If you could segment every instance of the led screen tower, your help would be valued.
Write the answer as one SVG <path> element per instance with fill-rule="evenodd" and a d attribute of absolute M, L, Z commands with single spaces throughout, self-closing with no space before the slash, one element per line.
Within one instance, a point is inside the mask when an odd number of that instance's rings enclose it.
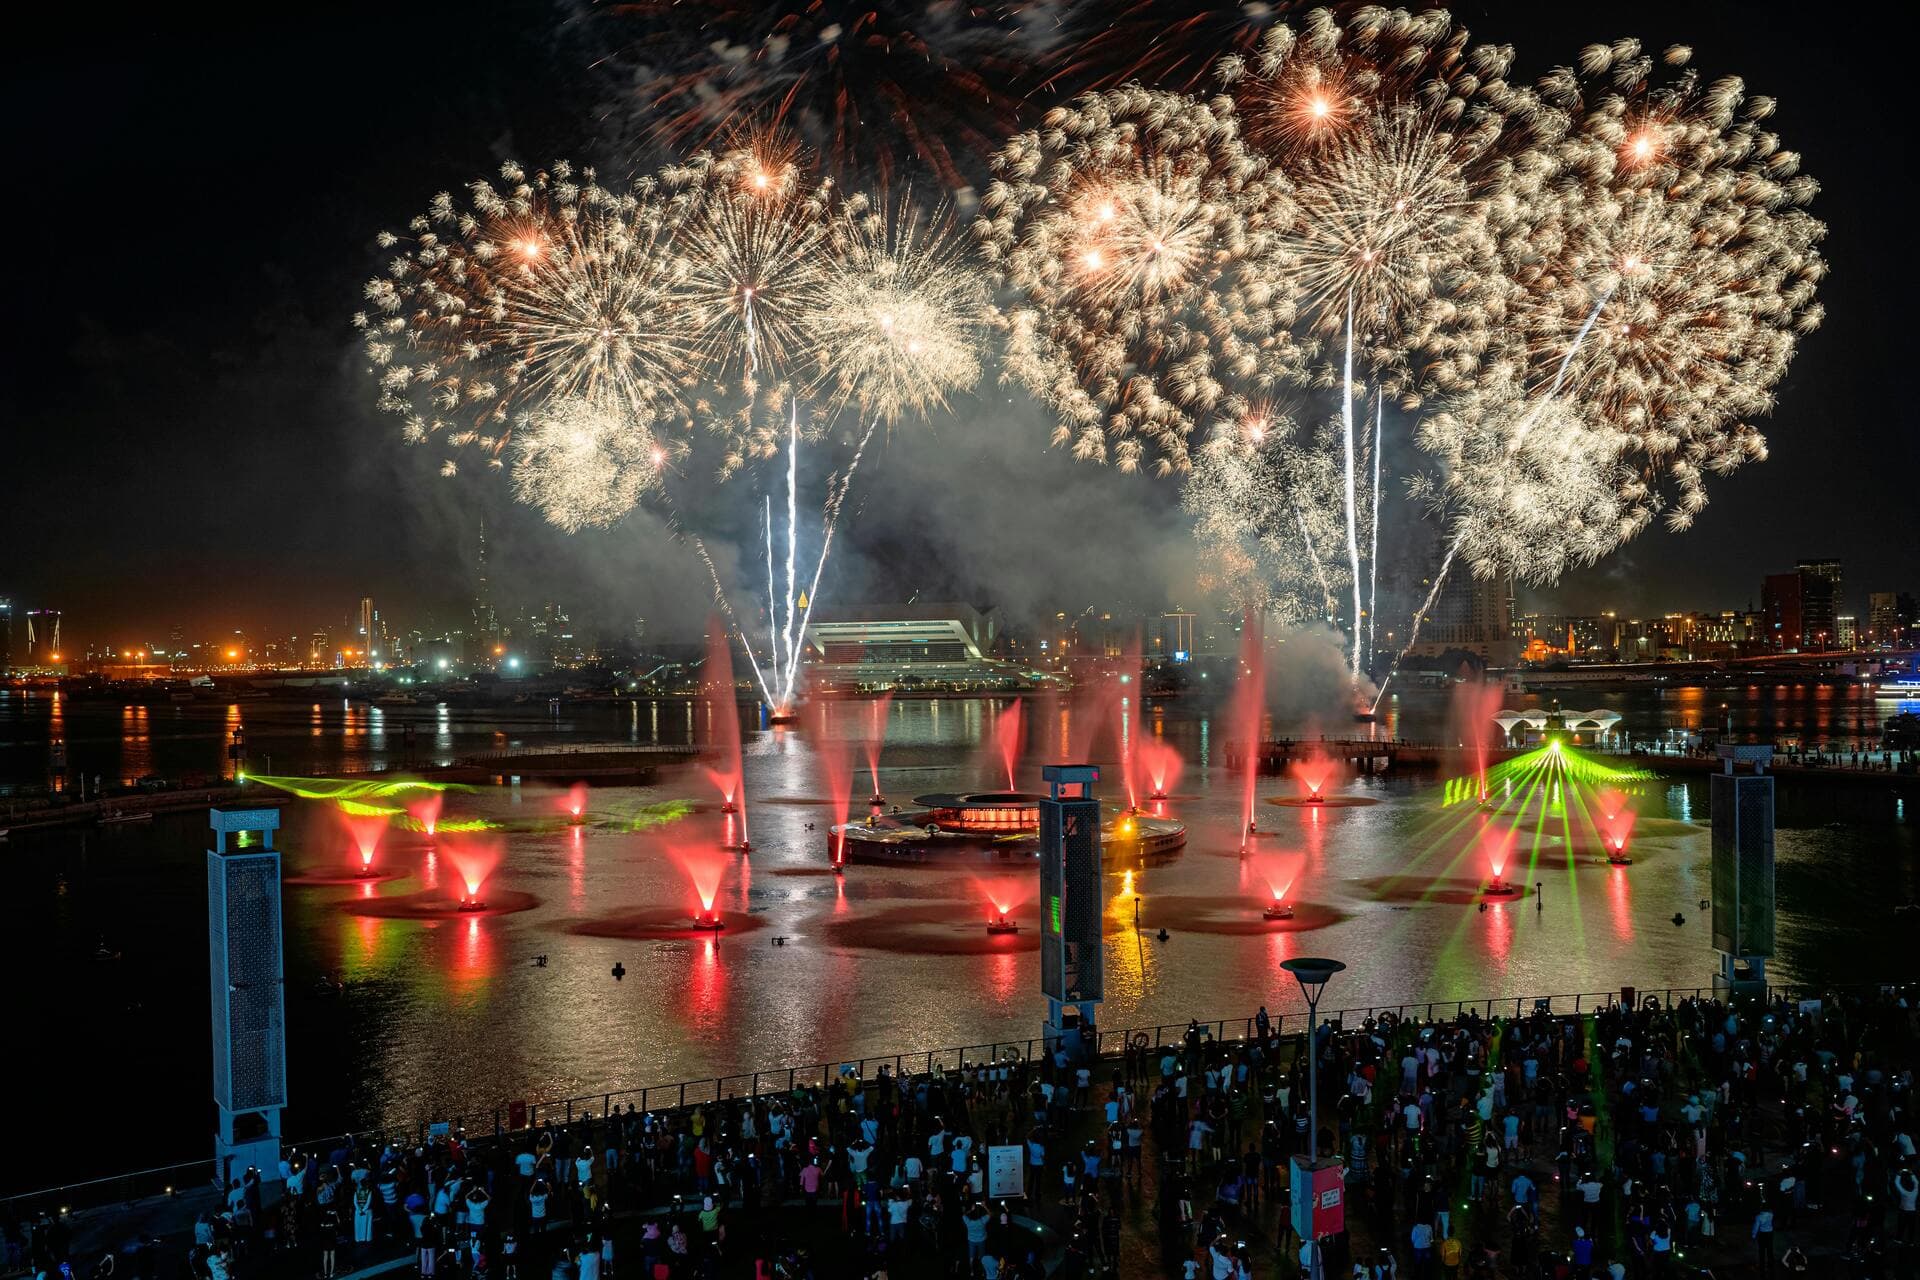
<path fill-rule="evenodd" d="M 1712 945 L 1721 954 L 1721 971 L 1716 977 L 1716 990 L 1723 994 L 1765 991 L 1765 959 L 1773 954 L 1775 938 L 1774 781 L 1766 772 L 1772 747 L 1721 743 L 1718 749 L 1724 770 L 1711 776 L 1711 863 Z M 1752 762 L 1752 774 L 1735 773 L 1739 762 Z"/>
<path fill-rule="evenodd" d="M 269 1182 L 278 1178 L 280 1114 L 287 1101 L 286 1081 L 280 859 L 271 842 L 280 822 L 278 809 L 227 811 L 209 810 L 215 845 L 207 854 L 214 1099 L 219 1113 L 214 1155 L 223 1186 L 252 1166 Z"/>
<path fill-rule="evenodd" d="M 1100 779 L 1097 765 L 1050 765 L 1042 768 L 1048 794 L 1039 803 L 1039 836 L 1042 923 L 1041 980 L 1049 1008 L 1045 1033 L 1048 1044 L 1063 1043 L 1075 1058 L 1091 1055 L 1097 1047 L 1094 1010 L 1103 998 L 1101 812 L 1091 786 Z"/>

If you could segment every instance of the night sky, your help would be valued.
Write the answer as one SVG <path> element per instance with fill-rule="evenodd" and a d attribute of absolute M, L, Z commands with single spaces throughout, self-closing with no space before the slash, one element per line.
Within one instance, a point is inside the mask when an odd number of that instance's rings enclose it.
<path fill-rule="evenodd" d="M 608 614 L 661 611 L 699 587 L 681 552 L 642 517 L 620 538 L 568 543 L 510 504 L 499 483 L 434 487 L 432 450 L 406 450 L 373 404 L 348 319 L 380 258 L 371 237 L 510 156 L 531 162 L 592 153 L 598 97 L 552 6 L 435 2 L 242 7 L 201 16 L 158 7 L 46 6 L 7 41 L 9 336 L 0 384 L 0 597 L 64 609 L 78 639 L 162 635 L 166 626 L 306 628 L 335 621 L 369 591 L 411 625 L 433 612 L 451 624 L 466 592 L 472 528 L 486 518 L 505 591 L 572 590 L 577 608 L 620 582 Z M 1634 33 L 1654 48 L 1684 40 L 1708 75 L 1733 71 L 1781 102 L 1773 124 L 1824 188 L 1812 210 L 1828 224 L 1825 328 L 1803 342 L 1768 420 L 1771 460 L 1710 482 L 1711 504 L 1685 536 L 1654 531 L 1538 601 L 1579 610 L 1744 607 L 1763 574 L 1815 555 L 1844 558 L 1850 606 L 1863 613 L 1866 590 L 1920 588 L 1919 462 L 1907 383 L 1914 372 L 1911 108 L 1901 40 L 1800 5 L 1771 21 L 1750 3 L 1549 5 L 1517 2 L 1453 6 L 1479 39 L 1515 42 L 1525 75 L 1571 59 L 1583 42 Z M 1045 454 L 1037 415 L 991 394 L 966 409 L 1007 429 L 898 440 L 873 468 L 877 515 L 850 526 L 848 570 L 871 599 L 927 592 L 991 594 L 1022 545 L 1006 538 L 960 547 L 958 525 L 907 531 L 886 514 L 916 507 L 890 496 L 937 480 L 941 467 L 897 450 L 968 447 L 967 470 L 1054 512 L 1056 541 L 1028 567 L 1027 596 L 1099 551 L 1076 511 L 1132 504 L 1130 554 L 1177 578 L 1182 524 L 1161 489 Z M 1072 594 L 1127 580 L 1092 572 Z"/>

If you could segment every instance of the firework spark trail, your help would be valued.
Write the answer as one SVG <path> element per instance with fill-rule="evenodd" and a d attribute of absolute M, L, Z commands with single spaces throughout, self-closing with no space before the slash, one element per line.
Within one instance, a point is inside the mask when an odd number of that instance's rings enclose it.
<path fill-rule="evenodd" d="M 1426 599 L 1413 616 L 1407 643 L 1396 656 L 1394 667 L 1383 681 L 1370 710 L 1376 713 L 1389 681 L 1397 668 L 1398 662 L 1408 654 L 1417 640 L 1420 628 L 1425 618 L 1435 603 L 1449 572 L 1451 565 L 1465 539 L 1463 535 L 1456 537 L 1443 560 Z"/>
<path fill-rule="evenodd" d="M 1345 521 L 1353 599 L 1353 638 L 1351 672 L 1356 681 L 1359 673 L 1362 639 L 1362 625 L 1360 557 L 1357 530 L 1357 508 L 1353 381 L 1353 348 L 1354 294 L 1351 288 L 1348 293 L 1346 312 L 1346 333 L 1343 378 L 1342 424 L 1344 453 Z"/>
<path fill-rule="evenodd" d="M 1377 608 L 1378 552 L 1380 505 L 1380 481 L 1384 399 L 1376 388 L 1376 422 L 1372 454 L 1372 488 L 1370 549 L 1368 558 L 1369 572 L 1369 596 L 1367 612 L 1367 653 L 1369 667 L 1374 659 L 1375 623 Z"/>
<path fill-rule="evenodd" d="M 877 417 L 868 427 L 854 453 L 839 487 L 831 494 L 824 510 L 822 546 L 807 596 L 808 603 L 802 613 L 799 628 L 799 640 L 803 644 L 814 603 L 818 596 L 820 579 L 826 563 L 841 510 L 866 447 L 880 423 Z M 791 698 L 792 686 L 790 673 L 788 687 L 783 696 Z"/>
<path fill-rule="evenodd" d="M 708 571 L 715 590 L 714 599 L 715 603 L 728 619 L 739 638 L 746 653 L 758 684 L 770 705 L 772 701 L 770 689 L 744 630 L 728 599 L 714 563 L 703 541 L 698 535 L 681 530 L 676 527 L 676 532 L 688 539 Z"/>
<path fill-rule="evenodd" d="M 776 684 L 779 677 L 779 641 L 777 600 L 775 583 L 771 494 L 764 498 L 764 523 L 767 578 L 768 618 L 769 633 L 770 661 L 774 664 Z"/>
<path fill-rule="evenodd" d="M 782 687 L 783 699 L 790 692 L 797 666 L 793 631 L 794 613 L 796 606 L 796 563 L 799 528 L 797 509 L 797 461 L 799 442 L 797 402 L 790 409 L 790 426 L 787 473 L 787 499 L 786 578 L 785 621 L 783 631 L 786 653 L 787 673 Z"/>
<path fill-rule="evenodd" d="M 1334 592 L 1326 576 L 1322 562 L 1311 537 L 1305 515 L 1295 501 L 1294 508 L 1301 534 L 1313 568 L 1322 590 L 1329 621 L 1331 621 L 1337 609 Z"/>

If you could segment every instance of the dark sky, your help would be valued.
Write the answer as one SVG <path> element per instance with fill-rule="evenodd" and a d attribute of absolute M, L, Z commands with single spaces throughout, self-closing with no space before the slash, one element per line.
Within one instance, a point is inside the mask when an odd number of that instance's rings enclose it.
<path fill-rule="evenodd" d="M 307 627 L 336 620 L 366 591 L 414 622 L 430 607 L 449 617 L 465 593 L 471 530 L 484 515 L 511 590 L 592 593 L 614 578 L 634 592 L 618 608 L 642 613 L 697 588 L 684 555 L 641 519 L 620 543 L 566 543 L 486 486 L 434 487 L 432 454 L 400 447 L 389 421 L 376 417 L 347 321 L 378 258 L 371 236 L 504 159 L 580 155 L 596 130 L 579 55 L 558 46 L 553 6 L 433 1 L 292 6 L 48 6 L 10 30 L 6 60 L 8 335 L 0 376 L 0 596 L 64 608 L 79 639 L 159 635 L 166 627 Z M 1479 38 L 1516 42 L 1527 75 L 1572 58 L 1583 42 L 1636 33 L 1654 47 L 1684 39 L 1708 73 L 1737 72 L 1782 103 L 1774 124 L 1824 187 L 1814 209 L 1829 225 L 1826 327 L 1803 344 L 1766 429 L 1772 460 L 1711 483 L 1712 503 L 1687 535 L 1650 534 L 1554 593 L 1567 607 L 1636 610 L 1744 605 L 1763 573 L 1813 555 L 1842 557 L 1856 608 L 1869 588 L 1920 588 L 1914 493 L 1920 466 L 1910 414 L 1913 176 L 1900 48 L 1799 5 L 1775 21 L 1751 3 L 1549 5 L 1517 0 L 1453 6 Z M 977 437 L 968 470 L 1036 488 L 1023 501 L 1104 507 L 1103 490 L 1144 507 L 1129 555 L 1177 565 L 1180 522 L 1143 486 L 1042 454 L 1032 415 L 1007 407 L 1008 458 L 981 455 L 1000 436 Z M 855 521 L 847 543 L 870 596 L 951 584 L 967 549 Z M 1101 550 L 1067 509 L 1050 554 L 1040 565 L 1051 575 Z M 934 484 L 937 466 L 889 454 L 874 466 L 876 485 Z M 993 555 L 1019 556 L 1019 543 L 1000 538 Z"/>

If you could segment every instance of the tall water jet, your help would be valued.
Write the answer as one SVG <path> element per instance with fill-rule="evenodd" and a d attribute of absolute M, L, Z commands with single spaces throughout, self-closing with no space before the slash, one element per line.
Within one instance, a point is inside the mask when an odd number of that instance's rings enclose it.
<path fill-rule="evenodd" d="M 1016 790 L 1016 770 L 1022 747 L 1024 725 L 1023 721 L 1024 707 L 1022 700 L 1016 698 L 1000 711 L 995 718 L 995 743 L 1006 781 L 1006 788 L 1010 791 Z"/>
<path fill-rule="evenodd" d="M 572 822 L 576 824 L 583 822 L 589 794 L 588 784 L 584 781 L 578 781 L 570 786 L 564 801 L 564 806 Z"/>
<path fill-rule="evenodd" d="M 831 864 L 837 869 L 845 866 L 845 827 L 850 818 L 853 784 L 852 758 L 847 741 L 829 733 L 829 703 L 814 702 L 808 716 L 816 755 L 821 764 L 832 821 L 829 828 Z"/>
<path fill-rule="evenodd" d="M 721 812 L 728 818 L 723 844 L 732 851 L 750 852 L 743 790 L 744 772 L 736 684 L 734 679 L 730 644 L 724 627 L 717 618 L 710 618 L 707 630 L 707 655 L 701 685 L 708 755 L 712 762 L 704 766 L 706 774 L 721 795 Z"/>
<path fill-rule="evenodd" d="M 1244 620 L 1239 651 L 1239 665 L 1233 698 L 1233 734 L 1243 748 L 1245 772 L 1243 781 L 1241 814 L 1244 852 L 1257 832 L 1254 816 L 1261 742 L 1264 729 L 1265 697 L 1265 664 L 1263 618 L 1249 610 Z"/>
<path fill-rule="evenodd" d="M 1489 738 L 1501 705 L 1502 694 L 1500 685 L 1479 681 L 1459 683 L 1454 687 L 1450 715 L 1456 742 L 1471 750 L 1474 763 L 1475 800 L 1482 805 L 1490 803 L 1488 780 Z"/>
<path fill-rule="evenodd" d="M 887 730 L 892 693 L 890 689 L 867 703 L 865 711 L 865 728 L 863 743 L 871 784 L 870 806 L 876 809 L 883 807 L 886 802 L 878 781 L 878 769 Z"/>
<path fill-rule="evenodd" d="M 1637 817 L 1627 795 L 1616 788 L 1608 787 L 1601 791 L 1595 801 L 1595 815 L 1607 861 L 1616 865 L 1630 865 L 1631 860 L 1626 851 Z"/>
<path fill-rule="evenodd" d="M 1140 692 L 1142 673 L 1141 643 L 1137 631 L 1125 645 L 1117 664 L 1113 669 L 1107 692 L 1117 755 L 1130 809 L 1138 810 L 1144 789 L 1138 766 L 1138 742 L 1140 735 Z"/>

